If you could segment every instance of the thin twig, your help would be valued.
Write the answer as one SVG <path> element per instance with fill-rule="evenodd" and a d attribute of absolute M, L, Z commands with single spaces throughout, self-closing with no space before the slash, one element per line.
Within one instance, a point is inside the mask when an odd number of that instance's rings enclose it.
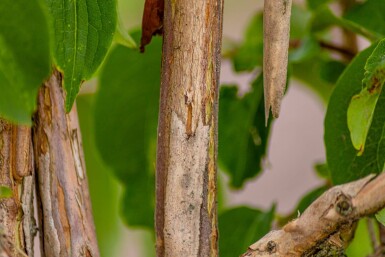
<path fill-rule="evenodd" d="M 328 42 L 322 41 L 319 42 L 319 43 L 322 48 L 330 50 L 341 54 L 345 57 L 349 59 L 353 59 L 356 54 L 355 52 L 350 49 L 335 45 Z"/>

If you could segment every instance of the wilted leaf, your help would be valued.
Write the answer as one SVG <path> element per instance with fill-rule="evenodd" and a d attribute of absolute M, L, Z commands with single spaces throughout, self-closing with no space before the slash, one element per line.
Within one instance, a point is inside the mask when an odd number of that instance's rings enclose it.
<path fill-rule="evenodd" d="M 366 141 L 366 148 L 362 156 L 357 156 L 357 151 L 353 146 L 350 138 L 350 134 L 347 123 L 347 113 L 349 104 L 352 97 L 360 92 L 362 88 L 362 81 L 364 77 L 364 68 L 368 58 L 375 48 L 375 44 L 358 55 L 345 70 L 338 81 L 335 89 L 330 99 L 325 120 L 325 143 L 327 156 L 327 160 L 331 175 L 332 180 L 335 184 L 339 184 L 355 180 L 371 173 L 377 173 L 383 170 L 385 159 L 385 140 L 383 140 L 385 136 L 384 126 L 385 122 L 385 90 L 381 93 L 374 112 L 372 123 L 369 129 Z"/>
<path fill-rule="evenodd" d="M 154 38 L 152 44 L 146 47 L 146 54 L 140 54 L 138 50 L 130 49 L 120 46 L 114 48 L 106 61 L 101 73 L 99 89 L 95 107 L 95 122 L 96 144 L 103 159 L 112 169 L 114 173 L 124 184 L 124 198 L 123 213 L 125 221 L 131 226 L 143 226 L 153 229 L 154 187 L 154 177 L 156 150 L 157 121 L 159 100 L 160 70 L 161 58 L 161 38 Z M 138 36 L 137 32 L 134 37 Z"/>
<path fill-rule="evenodd" d="M 47 19 L 39 0 L 30 0 L 26 1 L 16 0 L 2 0 L 0 6 L 0 116 L 9 120 L 20 123 L 27 124 L 31 124 L 31 116 L 36 106 L 37 91 L 43 82 L 49 75 L 51 67 L 50 61 L 49 36 Z"/>
<path fill-rule="evenodd" d="M 268 137 L 270 129 L 270 122 L 265 128 L 263 92 L 263 83 L 262 74 L 253 82 L 251 91 L 241 98 L 237 97 L 237 88 L 223 86 L 220 91 L 219 124 L 219 152 L 218 157 L 221 168 L 230 175 L 230 184 L 239 189 L 247 179 L 255 176 L 262 170 L 262 162 L 266 152 Z"/>
<path fill-rule="evenodd" d="M 54 49 L 53 54 L 57 67 L 63 74 L 63 84 L 66 91 L 66 111 L 70 111 L 77 94 L 81 85 L 84 80 L 89 79 L 98 68 L 103 60 L 111 44 L 116 27 L 116 4 L 115 0 L 106 0 L 100 1 L 96 0 L 78 1 L 66 1 L 46 0 L 52 22 L 52 27 L 54 34 Z"/>
<path fill-rule="evenodd" d="M 366 138 L 371 124 L 378 99 L 382 90 L 383 83 L 385 82 L 385 40 L 382 40 L 377 46 L 367 61 L 365 68 L 365 76 L 363 80 L 364 87 L 358 95 L 353 96 L 348 109 L 348 127 L 350 131 L 350 134 L 353 145 L 358 151 L 358 155 L 362 155 L 364 151 Z"/>
<path fill-rule="evenodd" d="M 246 251 L 249 246 L 262 237 L 270 231 L 272 222 L 274 217 L 275 210 L 274 206 L 269 212 L 263 212 L 259 210 L 246 207 L 239 207 L 225 211 L 220 214 L 218 219 L 219 225 L 219 231 L 220 235 L 219 240 L 219 244 L 220 252 L 222 257 L 230 257 L 239 256 Z"/>

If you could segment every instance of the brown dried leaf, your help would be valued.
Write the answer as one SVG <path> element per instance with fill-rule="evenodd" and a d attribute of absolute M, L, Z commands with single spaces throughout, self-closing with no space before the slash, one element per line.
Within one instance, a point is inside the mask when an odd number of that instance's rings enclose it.
<path fill-rule="evenodd" d="M 163 22 L 164 4 L 164 0 L 146 0 L 145 3 L 142 21 L 142 33 L 140 49 L 141 52 L 144 52 L 145 46 L 151 42 L 152 36 L 157 35 L 162 35 Z"/>

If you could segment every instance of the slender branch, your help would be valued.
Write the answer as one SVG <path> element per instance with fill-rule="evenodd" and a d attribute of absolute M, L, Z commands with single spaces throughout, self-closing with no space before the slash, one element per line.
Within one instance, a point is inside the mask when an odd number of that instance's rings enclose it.
<path fill-rule="evenodd" d="M 88 257 L 97 257 L 99 254 L 93 220 L 85 166 L 83 155 L 81 137 L 77 116 L 76 105 L 69 114 L 65 114 L 64 101 L 64 93 L 61 87 L 62 81 L 61 74 L 55 71 L 49 80 L 44 84 L 39 93 L 38 106 L 33 133 L 35 156 L 35 163 L 38 180 L 38 197 L 42 251 L 42 256 L 53 257 L 59 256 Z"/>
<path fill-rule="evenodd" d="M 360 180 L 331 188 L 310 205 L 300 217 L 287 224 L 280 230 L 272 231 L 257 242 L 250 246 L 248 251 L 243 256 L 253 257 L 274 256 L 329 256 L 320 254 L 323 250 L 326 255 L 332 251 L 342 252 L 349 243 L 354 233 L 356 223 L 359 219 L 373 214 L 385 207 L 385 173 L 378 175 L 370 175 Z M 318 255 L 313 255 L 316 251 Z"/>
<path fill-rule="evenodd" d="M 214 257 L 218 255 L 217 237 L 216 194 L 216 178 L 218 95 L 222 26 L 223 0 L 182 1 L 166 0 L 164 7 L 164 35 L 160 107 L 158 131 L 156 193 L 156 218 L 157 256 L 185 256 Z"/>

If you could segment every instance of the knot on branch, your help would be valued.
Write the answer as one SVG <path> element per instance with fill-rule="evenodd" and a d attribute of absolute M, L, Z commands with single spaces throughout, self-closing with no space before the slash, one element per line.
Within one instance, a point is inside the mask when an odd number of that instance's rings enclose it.
<path fill-rule="evenodd" d="M 343 216 L 347 216 L 352 213 L 353 209 L 352 203 L 350 198 L 345 195 L 346 194 L 341 194 L 337 199 L 336 207 L 335 208 L 337 213 L 338 213 Z"/>

